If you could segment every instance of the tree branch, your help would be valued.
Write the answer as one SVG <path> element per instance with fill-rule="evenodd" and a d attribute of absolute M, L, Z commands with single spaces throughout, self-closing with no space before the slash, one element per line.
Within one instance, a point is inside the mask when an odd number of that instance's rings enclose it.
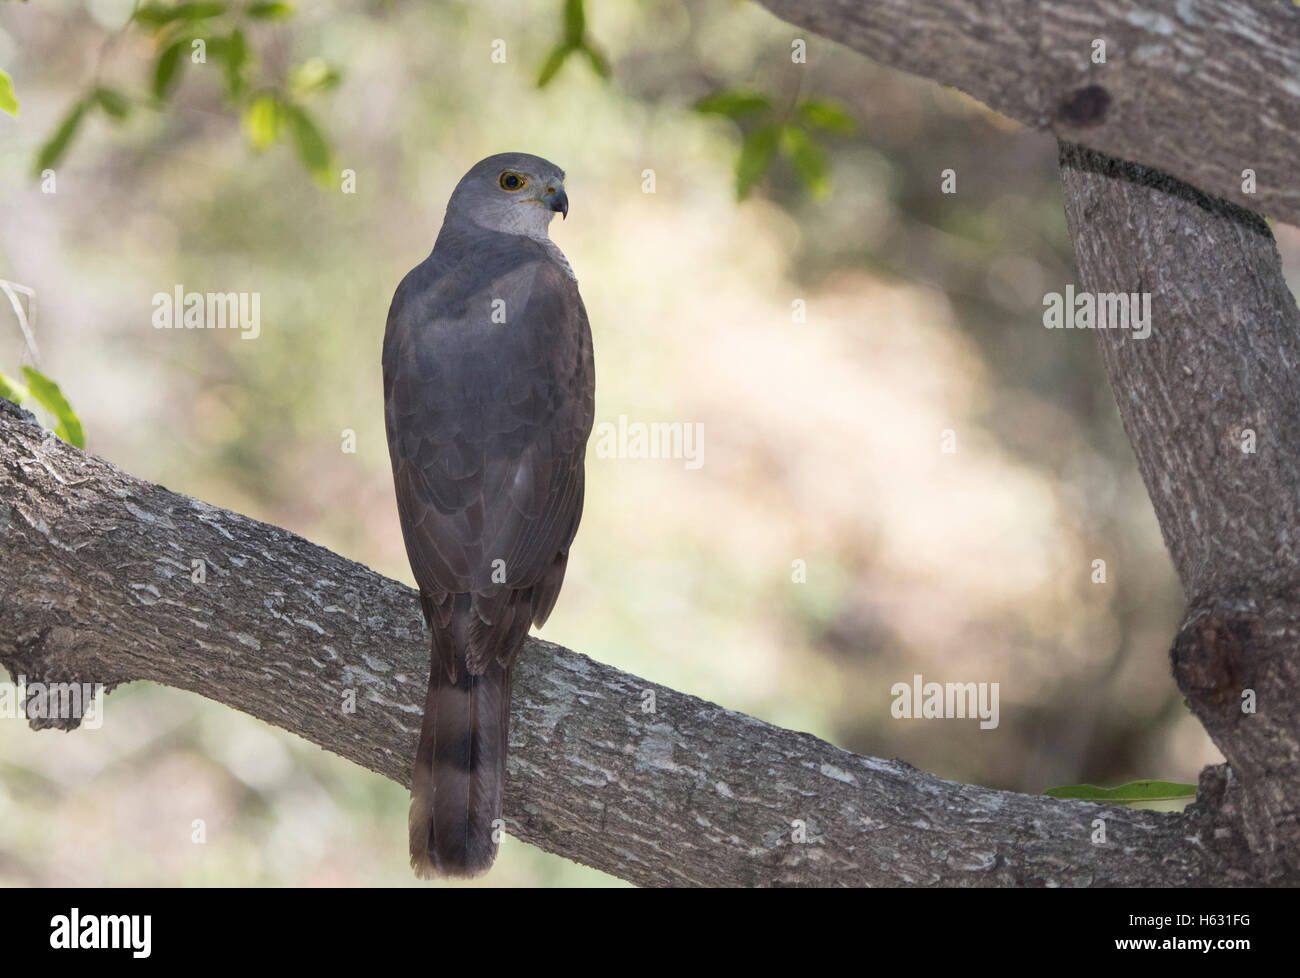
<path fill-rule="evenodd" d="M 882 63 L 959 89 L 1015 120 L 1110 155 L 1159 168 L 1211 193 L 1300 226 L 1300 188 L 1294 181 L 1300 150 L 1300 9 L 1291 3 L 1244 0 L 1075 0 L 1047 3 L 1030 0 L 758 0 L 776 16 L 847 45 Z M 1256 171 L 1257 194 L 1243 193 L 1244 169 Z M 1093 41 L 1106 41 L 1106 63 L 1092 63 Z"/>
<path fill-rule="evenodd" d="M 1060 158 L 1067 217 L 1084 287 L 1093 292 L 1151 293 L 1152 334 L 1140 340 L 1124 330 L 1098 329 L 1098 340 L 1123 421 L 1189 604 L 1171 653 L 1176 681 L 1232 768 L 1215 773 L 1229 829 L 1246 840 L 1236 851 L 1259 867 L 1265 880 L 1300 877 L 1300 628 L 1300 310 L 1287 287 L 1272 233 L 1259 217 L 1153 170 L 1062 143 Z"/>
<path fill-rule="evenodd" d="M 531 639 L 520 657 L 515 684 L 506 808 L 507 831 L 519 839 L 643 885 L 1184 885 L 1246 881 L 1236 867 L 1219 870 L 1202 840 L 1214 829 L 1206 812 L 1162 813 L 1062 801 L 945 782 L 905 764 L 850 754 L 807 734 L 784 730 L 624 673 L 550 643 Z M 144 678 L 198 693 L 282 727 L 406 786 L 416 745 L 429 657 L 415 592 L 283 530 L 143 482 L 44 433 L 10 403 L 0 400 L 0 664 L 30 681 L 120 683 Z M 195 559 L 206 562 L 206 583 L 190 580 Z M 806 824 L 808 843 L 792 842 L 794 821 Z M 1105 819 L 1106 842 L 1094 844 L 1095 819 Z M 342 709 L 349 691 L 355 691 L 356 712 Z M 654 694 L 653 712 L 643 712 L 647 690 Z"/>

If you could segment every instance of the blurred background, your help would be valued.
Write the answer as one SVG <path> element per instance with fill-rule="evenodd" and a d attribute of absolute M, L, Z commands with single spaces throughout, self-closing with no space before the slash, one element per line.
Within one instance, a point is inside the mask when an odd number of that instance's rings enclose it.
<path fill-rule="evenodd" d="M 1166 655 L 1183 602 L 1090 334 L 1042 328 L 1042 296 L 1076 280 L 1051 139 L 1028 131 L 953 91 L 887 70 L 747 4 L 658 0 L 595 5 L 578 25 L 562 0 L 243 4 L 207 16 L 133 12 L 131 0 L 0 2 L 0 60 L 21 105 L 17 117 L 0 113 L 0 277 L 33 288 L 40 363 L 78 410 L 90 450 L 138 476 L 290 530 L 411 584 L 395 512 L 383 426 L 379 353 L 388 305 L 399 279 L 431 250 L 450 188 L 476 159 L 505 149 L 539 153 L 565 168 L 572 213 L 551 232 L 575 268 L 594 329 L 600 422 L 703 424 L 703 463 L 589 456 L 587 506 L 562 598 L 543 636 L 640 676 L 864 754 L 900 758 L 946 778 L 1029 792 L 1082 781 L 1110 785 L 1146 776 L 1188 782 L 1219 757 L 1172 684 Z M 140 683 L 110 695 L 101 730 L 32 733 L 21 720 L 0 720 L 0 885 L 418 885 L 407 868 L 405 790 L 287 733 L 192 694 Z M 927 681 L 1000 683 L 1000 723 L 892 719 L 890 687 L 921 673 Z M 152 328 L 152 296 L 175 289 L 261 293 L 261 334 Z M 619 885 L 614 879 L 511 840 L 483 885 Z M 72 108 L 91 98 L 55 165 L 56 193 L 45 193 L 33 165 Z M 12 376 L 31 361 L 15 318 L 0 304 L 0 370 Z M 1275 225 L 1293 288 L 1300 277 L 1300 233 Z M 209 40 L 207 64 L 192 63 L 192 36 Z M 792 40 L 806 40 L 806 64 L 792 61 Z M 197 818 L 207 823 L 206 844 L 190 841 Z"/>

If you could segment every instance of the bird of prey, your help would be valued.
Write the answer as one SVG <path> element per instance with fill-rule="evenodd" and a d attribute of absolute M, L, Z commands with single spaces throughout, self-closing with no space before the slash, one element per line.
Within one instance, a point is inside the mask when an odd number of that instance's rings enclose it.
<path fill-rule="evenodd" d="M 454 189 L 433 252 L 402 279 L 390 306 L 383 351 L 386 428 L 401 527 L 431 639 L 430 679 L 414 770 L 409 824 L 411 865 L 420 878 L 477 876 L 492 866 L 500 835 L 512 669 L 531 624 L 543 625 L 556 602 L 583 506 L 585 449 L 594 416 L 594 369 L 589 321 L 570 265 L 547 233 L 552 217 L 569 212 L 563 171 L 543 158 L 519 152 L 491 156 L 472 166 Z"/>

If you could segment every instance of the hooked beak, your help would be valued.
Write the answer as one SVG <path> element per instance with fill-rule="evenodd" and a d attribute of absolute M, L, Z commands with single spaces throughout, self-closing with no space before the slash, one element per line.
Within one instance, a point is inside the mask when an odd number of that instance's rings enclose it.
<path fill-rule="evenodd" d="M 563 187 L 547 194 L 543 197 L 543 201 L 552 211 L 561 213 L 566 220 L 569 207 L 569 201 Z"/>

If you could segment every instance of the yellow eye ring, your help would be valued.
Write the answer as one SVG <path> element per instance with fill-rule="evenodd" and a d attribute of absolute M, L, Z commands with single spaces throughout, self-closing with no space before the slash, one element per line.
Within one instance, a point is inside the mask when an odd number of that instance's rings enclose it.
<path fill-rule="evenodd" d="M 504 171 L 499 178 L 499 183 L 502 188 L 509 192 L 516 192 L 523 189 L 527 185 L 528 181 L 526 177 L 514 171 Z"/>

